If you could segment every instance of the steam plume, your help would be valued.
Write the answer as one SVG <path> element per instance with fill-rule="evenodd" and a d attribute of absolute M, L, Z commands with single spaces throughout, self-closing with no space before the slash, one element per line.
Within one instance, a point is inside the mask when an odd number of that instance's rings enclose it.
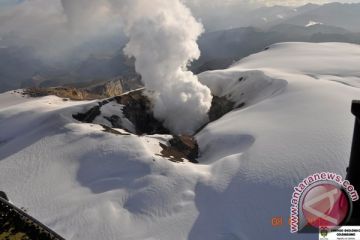
<path fill-rule="evenodd" d="M 99 16 L 94 19 L 103 19 L 110 14 L 122 16 L 123 30 L 130 40 L 124 50 L 125 54 L 136 59 L 135 68 L 142 77 L 147 92 L 151 92 L 151 96 L 154 101 L 154 111 L 155 117 L 163 121 L 165 126 L 177 133 L 192 133 L 207 121 L 207 113 L 211 105 L 212 98 L 210 90 L 201 84 L 193 73 L 187 70 L 187 65 L 201 55 L 196 41 L 203 31 L 203 26 L 195 20 L 190 11 L 180 0 L 72 0 L 62 0 L 63 9 L 71 25 L 78 24 L 84 19 L 88 19 L 95 14 Z"/>
<path fill-rule="evenodd" d="M 187 70 L 187 65 L 192 61 L 200 57 L 200 52 L 196 42 L 203 30 L 202 25 L 195 20 L 190 11 L 180 0 L 125 0 L 121 1 L 113 1 L 119 8 L 123 17 L 125 34 L 129 37 L 129 42 L 124 51 L 128 56 L 132 56 L 136 58 L 136 69 L 138 73 L 142 75 L 143 81 L 147 90 L 154 93 L 155 103 L 154 109 L 155 117 L 164 121 L 165 126 L 178 133 L 191 133 L 207 121 L 207 113 L 211 105 L 212 97 L 210 90 L 201 84 L 193 73 Z"/>

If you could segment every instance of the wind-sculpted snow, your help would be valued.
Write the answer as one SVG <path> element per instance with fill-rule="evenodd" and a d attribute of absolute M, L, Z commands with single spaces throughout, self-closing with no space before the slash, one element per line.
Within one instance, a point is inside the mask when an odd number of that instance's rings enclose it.
<path fill-rule="evenodd" d="M 360 89 L 354 86 L 358 84 L 358 64 L 360 56 L 360 47 L 356 45 L 334 43 L 320 44 L 286 43 L 272 46 L 266 51 L 251 56 L 233 65 L 230 69 L 203 73 L 198 78 L 211 89 L 215 95 L 226 96 L 238 103 L 238 108 L 206 126 L 196 136 L 200 149 L 199 164 L 170 162 L 160 155 L 160 143 L 164 144 L 172 137 L 168 135 L 118 135 L 103 131 L 103 127 L 94 123 L 82 123 L 73 119 L 72 115 L 89 109 L 98 103 L 65 101 L 56 97 L 28 98 L 12 92 L 0 94 L 0 189 L 6 192 L 16 205 L 28 209 L 29 213 L 68 239 L 129 239 L 191 240 L 266 239 L 315 239 L 312 235 L 290 235 L 288 225 L 276 228 L 271 227 L 271 218 L 281 215 L 286 223 L 293 188 L 302 178 L 319 171 L 335 172 L 344 176 L 349 157 L 354 119 L 350 112 L 351 100 L 360 97 Z M 113 110 L 121 116 L 121 108 L 109 105 L 100 109 L 104 116 L 110 116 Z"/>
<path fill-rule="evenodd" d="M 224 96 L 238 105 L 236 106 L 244 105 L 248 106 L 256 103 L 282 92 L 286 88 L 287 84 L 286 80 L 272 78 L 267 76 L 262 72 L 257 70 L 241 71 L 234 69 L 224 70 L 220 70 L 203 73 L 199 75 L 199 80 L 209 87 L 214 95 L 223 97 Z"/>

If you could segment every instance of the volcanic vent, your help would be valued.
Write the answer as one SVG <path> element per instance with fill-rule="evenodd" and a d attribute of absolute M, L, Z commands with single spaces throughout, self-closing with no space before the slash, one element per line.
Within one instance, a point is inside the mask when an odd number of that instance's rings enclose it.
<path fill-rule="evenodd" d="M 172 135 L 172 138 L 165 144 L 160 144 L 162 150 L 161 154 L 170 160 L 176 162 L 181 162 L 185 160 L 195 163 L 199 155 L 198 147 L 194 135 L 186 134 L 178 134 L 165 127 L 163 122 L 154 117 L 154 105 L 150 94 L 145 94 L 145 89 L 140 89 L 115 97 L 98 102 L 97 105 L 85 110 L 84 112 L 72 115 L 76 120 L 87 123 L 99 124 L 103 126 L 104 131 L 116 134 L 127 135 Z M 212 105 L 208 114 L 210 120 L 195 131 L 200 131 L 206 124 L 219 118 L 234 109 L 235 104 L 224 97 L 214 97 Z"/>

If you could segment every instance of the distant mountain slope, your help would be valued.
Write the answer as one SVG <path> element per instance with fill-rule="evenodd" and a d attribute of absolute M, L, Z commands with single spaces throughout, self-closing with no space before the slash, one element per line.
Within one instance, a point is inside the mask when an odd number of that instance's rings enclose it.
<path fill-rule="evenodd" d="M 16 36 L 10 35 L 0 39 L 0 93 L 11 89 L 15 89 L 27 87 L 52 87 L 70 84 L 88 83 L 90 84 L 95 81 L 105 81 L 110 80 L 116 77 L 120 77 L 124 79 L 137 77 L 133 64 L 134 60 L 126 57 L 121 50 L 124 44 L 120 39 L 115 47 L 106 47 L 108 41 L 117 41 L 117 39 L 106 39 L 101 42 L 96 41 L 84 44 L 75 49 L 72 55 L 60 57 L 55 56 L 54 59 L 41 58 L 33 48 L 24 46 L 24 42 L 16 42 Z M 96 42 L 98 45 L 94 46 Z"/>
<path fill-rule="evenodd" d="M 221 13 L 218 18 L 204 19 L 205 23 L 211 26 L 208 30 L 199 40 L 201 59 L 192 64 L 191 69 L 196 73 L 214 69 L 223 69 L 242 58 L 262 50 L 267 46 L 275 43 L 292 41 L 315 42 L 337 42 L 360 43 L 360 25 L 360 4 L 351 4 L 331 3 L 323 5 L 308 4 L 300 7 L 289 7 L 281 6 L 263 7 L 248 11 L 238 12 L 238 8 L 230 9 L 227 14 Z M 119 36 L 103 37 L 99 36 L 77 47 L 69 54 L 58 59 L 56 55 L 51 61 L 42 58 L 31 48 L 26 46 L 26 41 L 11 34 L 5 36 L 0 36 L 0 92 L 23 87 L 52 87 L 66 84 L 89 83 L 96 81 L 106 81 L 118 77 L 135 77 L 134 59 L 129 59 L 122 53 L 122 49 L 126 43 L 126 38 Z"/>
<path fill-rule="evenodd" d="M 294 24 L 302 26 L 306 25 L 311 21 L 319 22 L 327 25 L 331 25 L 343 28 L 352 31 L 356 32 L 360 32 L 360 27 L 358 23 L 360 22 L 360 3 L 347 4 L 345 3 L 331 3 L 320 6 L 319 7 L 293 17 L 287 19 L 283 22 L 290 24 Z"/>
<path fill-rule="evenodd" d="M 360 12 L 360 3 L 340 3 L 329 3 L 321 5 L 313 4 L 310 3 L 299 7 L 283 6 L 274 6 L 262 7 L 251 10 L 243 10 L 235 7 L 224 12 L 220 11 L 217 15 L 205 16 L 200 15 L 199 17 L 204 20 L 205 26 L 208 31 L 216 31 L 234 28 L 248 27 L 250 26 L 265 29 L 267 29 L 279 24 L 289 24 L 301 26 L 305 26 L 312 22 L 316 22 L 339 27 L 355 32 L 360 32 L 360 28 L 358 24 L 360 21 L 359 10 Z"/>
<path fill-rule="evenodd" d="M 35 58 L 32 54 L 31 49 L 24 47 L 7 47 L 3 46 L 5 47 L 0 48 L 0 92 L 2 92 L 10 89 L 19 88 L 21 84 L 21 81 L 41 70 L 47 67 L 42 61 Z"/>
<path fill-rule="evenodd" d="M 193 63 L 192 68 L 197 73 L 208 70 L 221 69 L 225 68 L 242 58 L 254 53 L 261 51 L 269 45 L 281 42 L 296 42 L 300 41 L 305 42 L 337 42 L 360 43 L 360 33 L 353 33 L 343 28 L 321 24 L 323 25 L 302 26 L 287 24 L 280 24 L 264 30 L 251 27 L 234 29 L 205 33 L 199 40 L 199 44 L 202 54 L 199 60 Z"/>
<path fill-rule="evenodd" d="M 0 62 L 4 63 L 0 65 L 0 92 L 23 87 L 51 87 L 67 85 L 75 86 L 78 85 L 86 86 L 98 82 L 106 82 L 115 78 L 126 79 L 131 79 L 138 78 L 134 68 L 133 59 L 126 58 L 120 48 L 116 53 L 104 55 L 91 55 L 80 61 L 66 64 L 60 63 L 47 63 L 35 57 L 30 49 L 23 49 L 10 47 L 8 48 L 0 49 Z M 292 41 L 315 42 L 337 42 L 360 43 L 360 34 L 351 32 L 343 28 L 322 24 L 316 24 L 309 27 L 283 23 L 272 27 L 265 30 L 252 27 L 231 29 L 213 32 L 206 32 L 198 41 L 201 52 L 201 57 L 191 65 L 191 70 L 197 73 L 209 70 L 226 68 L 236 61 L 251 54 L 261 51 L 267 46 L 275 43 Z M 123 83 L 130 86 L 134 83 L 128 82 Z"/>
<path fill-rule="evenodd" d="M 300 7 L 282 6 L 277 5 L 273 6 L 265 6 L 253 9 L 242 8 L 241 3 L 238 5 L 236 4 L 232 7 L 227 6 L 226 9 L 208 9 L 210 14 L 205 11 L 207 10 L 206 6 L 202 6 L 201 10 L 193 9 L 195 15 L 201 19 L 202 19 L 206 30 L 209 31 L 215 31 L 224 30 L 232 28 L 247 27 L 251 26 L 255 27 L 264 28 L 282 23 L 285 20 L 305 13 L 317 8 L 321 5 L 312 4 L 308 4 Z"/>

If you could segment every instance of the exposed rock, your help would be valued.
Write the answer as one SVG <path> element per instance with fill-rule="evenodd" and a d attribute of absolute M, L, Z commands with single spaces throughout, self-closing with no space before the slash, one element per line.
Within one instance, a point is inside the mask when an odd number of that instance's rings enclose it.
<path fill-rule="evenodd" d="M 193 163 L 198 163 L 197 159 L 198 157 L 199 152 L 199 148 L 195 138 L 191 136 L 185 135 L 176 136 L 174 135 L 172 139 L 169 141 L 169 145 L 161 144 L 159 145 L 162 147 L 161 156 L 162 156 L 174 162 L 183 162 L 186 160 Z"/>
<path fill-rule="evenodd" d="M 61 98 L 68 98 L 72 100 L 89 100 L 98 99 L 102 97 L 98 95 L 92 94 L 84 90 L 74 88 L 66 87 L 56 87 L 52 88 L 31 88 L 25 89 L 23 93 L 24 95 L 28 95 L 31 97 L 41 97 L 46 96 L 53 95 L 57 96 Z"/>
<path fill-rule="evenodd" d="M 144 94 L 144 89 L 139 89 L 100 102 L 85 113 L 80 113 L 73 115 L 74 118 L 82 122 L 91 123 L 95 120 L 95 118 L 101 115 L 101 109 L 104 105 L 116 102 L 122 109 L 123 116 L 112 115 L 110 116 L 103 116 L 110 124 L 107 126 L 102 125 L 105 132 L 120 135 L 127 135 L 120 132 L 113 128 L 123 129 L 129 131 L 124 125 L 124 120 L 125 118 L 133 124 L 135 131 L 133 129 L 131 132 L 138 135 L 149 134 L 171 134 L 171 132 L 163 126 L 162 122 L 156 119 L 153 114 L 153 106 L 149 97 Z M 193 163 L 197 163 L 199 148 L 195 138 L 193 136 L 185 135 L 174 136 L 167 144 L 160 144 L 161 148 L 162 148 L 161 155 L 162 156 L 174 162 L 181 162 L 188 161 Z M 237 105 L 225 96 L 221 97 L 214 96 L 209 114 L 210 122 L 217 120 L 235 108 L 242 107 L 244 104 Z M 205 124 L 205 125 L 197 131 L 199 132 L 207 125 Z"/>
<path fill-rule="evenodd" d="M 101 113 L 100 109 L 100 105 L 99 105 L 92 108 L 86 112 L 84 113 L 73 114 L 73 118 L 79 121 L 87 123 L 92 123 L 96 117 L 100 115 Z"/>
<path fill-rule="evenodd" d="M 91 123 L 93 122 L 95 118 L 101 114 L 101 107 L 111 102 L 116 101 L 119 105 L 119 107 L 123 106 L 122 110 L 125 117 L 134 125 L 135 129 L 134 134 L 142 135 L 143 134 L 168 134 L 171 132 L 163 126 L 162 122 L 158 120 L 153 116 L 152 105 L 148 97 L 143 94 L 144 89 L 139 89 L 134 91 L 126 93 L 120 96 L 110 98 L 101 102 L 98 102 L 98 106 L 93 107 L 85 113 L 74 114 L 73 117 L 77 120 L 82 122 Z M 110 122 L 113 128 L 121 128 L 126 129 L 123 125 L 121 117 L 116 115 L 110 116 L 104 116 L 104 118 Z"/>
<path fill-rule="evenodd" d="M 112 126 L 112 127 L 117 128 L 123 128 L 123 126 L 122 121 L 120 117 L 116 115 L 112 115 L 111 117 L 104 116 L 104 118 L 110 122 Z"/>
<path fill-rule="evenodd" d="M 152 105 L 148 97 L 143 94 L 144 89 L 140 89 L 114 98 L 118 103 L 124 105 L 123 112 L 124 116 L 132 122 L 136 130 L 136 134 L 142 135 L 143 134 L 168 134 L 171 132 L 164 127 L 162 123 L 154 117 L 152 109 Z"/>
<path fill-rule="evenodd" d="M 59 87 L 39 87 L 37 83 L 42 80 L 42 77 L 36 75 L 33 80 L 34 84 L 28 85 L 24 93 L 32 97 L 40 97 L 44 96 L 53 95 L 63 98 L 68 98 L 72 100 L 88 100 L 101 99 L 118 96 L 124 93 L 124 91 L 128 91 L 142 87 L 141 81 L 141 77 L 137 75 L 130 77 L 117 77 L 112 79 L 108 81 L 95 81 L 87 83 L 70 84 L 65 86 Z"/>
<path fill-rule="evenodd" d="M 124 92 L 127 92 L 135 90 L 143 87 L 143 83 L 141 81 L 141 76 L 137 74 L 135 75 L 128 76 L 126 77 L 122 76 L 114 78 L 119 81 L 120 81 L 123 88 Z"/>
<path fill-rule="evenodd" d="M 209 114 L 209 118 L 210 122 L 215 121 L 222 117 L 224 115 L 231 111 L 235 108 L 235 103 L 229 100 L 225 97 L 221 97 L 213 96 L 212 104 L 208 116 Z"/>
<path fill-rule="evenodd" d="M 111 97 L 118 96 L 122 94 L 123 94 L 123 89 L 122 82 L 119 80 L 114 80 L 106 82 L 105 83 L 92 86 L 84 88 L 82 89 L 89 93 L 95 95 L 107 97 Z"/>
<path fill-rule="evenodd" d="M 104 128 L 103 132 L 106 132 L 111 133 L 117 135 L 129 136 L 132 134 L 126 133 L 122 133 L 114 129 L 104 125 L 100 125 Z"/>

